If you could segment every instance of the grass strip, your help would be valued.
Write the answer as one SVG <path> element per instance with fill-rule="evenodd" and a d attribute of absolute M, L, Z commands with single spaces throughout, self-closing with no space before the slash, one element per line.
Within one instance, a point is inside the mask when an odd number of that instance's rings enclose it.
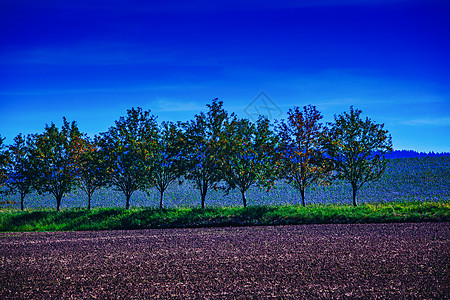
<path fill-rule="evenodd" d="M 190 208 L 170 208 L 164 209 L 135 207 L 128 210 L 121 208 L 68 209 L 59 212 L 49 209 L 33 209 L 22 211 L 10 209 L 0 210 L 0 232 L 52 231 L 107 230 L 132 229 L 197 227 L 240 226 L 273 225 L 314 224 L 384 223 L 403 222 L 450 222 L 450 201 L 442 201 L 440 202 L 397 202 L 374 204 L 363 204 L 357 207 L 347 205 L 323 204 L 319 205 L 313 204 L 304 207 L 295 205 L 273 206 L 230 207 Z"/>

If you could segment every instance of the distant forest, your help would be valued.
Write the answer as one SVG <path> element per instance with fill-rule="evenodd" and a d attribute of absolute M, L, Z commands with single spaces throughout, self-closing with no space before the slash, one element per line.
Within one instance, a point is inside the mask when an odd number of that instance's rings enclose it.
<path fill-rule="evenodd" d="M 436 152 L 427 152 L 429 153 L 423 152 L 418 152 L 411 150 L 395 150 L 385 156 L 385 157 L 389 159 L 404 158 L 426 157 L 446 156 L 450 155 L 450 153 L 448 152 L 444 152 L 440 153 Z"/>

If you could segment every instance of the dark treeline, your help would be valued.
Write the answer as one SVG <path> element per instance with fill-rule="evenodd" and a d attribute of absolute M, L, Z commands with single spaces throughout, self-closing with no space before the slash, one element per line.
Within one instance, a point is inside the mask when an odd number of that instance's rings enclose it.
<path fill-rule="evenodd" d="M 246 195 L 249 188 L 255 184 L 268 190 L 274 187 L 277 180 L 286 180 L 300 191 L 303 206 L 305 203 L 305 188 L 314 183 L 328 185 L 335 179 L 345 180 L 351 184 L 353 191 L 353 206 L 357 205 L 356 194 L 363 184 L 380 178 L 386 167 L 386 158 L 392 151 L 392 140 L 383 124 L 376 124 L 369 118 L 361 118 L 361 111 L 352 107 L 348 111 L 334 117 L 334 122 L 324 124 L 319 121 L 324 117 L 314 106 L 294 107 L 287 112 L 287 119 L 271 123 L 263 115 L 255 122 L 240 118 L 233 113 L 229 114 L 218 99 L 214 99 L 207 107 L 207 112 L 201 112 L 188 122 L 164 122 L 158 124 L 155 116 L 141 108 L 133 108 L 127 111 L 127 115 L 119 118 L 109 130 L 93 137 L 80 132 L 75 121 L 69 122 L 63 117 L 63 127 L 57 128 L 54 124 L 46 125 L 43 133 L 24 136 L 19 134 L 11 145 L 4 145 L 0 136 L 0 176 L 1 192 L 5 194 L 20 194 L 22 211 L 26 195 L 33 191 L 42 194 L 53 194 L 58 212 L 64 196 L 76 188 L 81 188 L 87 195 L 89 210 L 92 196 L 100 187 L 111 187 L 124 194 L 126 208 L 130 207 L 132 193 L 156 188 L 160 193 L 160 208 L 164 206 L 164 192 L 170 184 L 177 181 L 190 180 L 199 191 L 201 198 L 201 207 L 204 208 L 208 189 L 222 189 L 226 193 L 235 188 L 241 193 L 243 206 L 247 206 Z"/>
<path fill-rule="evenodd" d="M 386 154 L 385 158 L 389 159 L 406 158 L 431 157 L 449 156 L 450 154 L 450 153 L 446 152 L 427 152 L 429 153 L 423 152 L 419 152 L 411 150 L 395 150 L 390 153 Z"/>

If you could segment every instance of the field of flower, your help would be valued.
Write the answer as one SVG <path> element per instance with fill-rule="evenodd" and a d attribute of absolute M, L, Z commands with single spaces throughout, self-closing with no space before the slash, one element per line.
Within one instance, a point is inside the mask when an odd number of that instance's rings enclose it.
<path fill-rule="evenodd" d="M 380 203 L 396 201 L 439 201 L 450 200 L 450 156 L 442 156 L 438 157 L 428 157 L 389 159 L 387 170 L 379 181 L 366 184 L 358 193 L 358 202 L 363 203 Z M 297 204 L 301 203 L 300 193 L 290 185 L 280 181 L 275 189 L 268 192 L 254 186 L 248 192 L 248 205 L 276 205 Z M 325 187 L 319 186 L 311 187 L 306 194 L 306 203 L 324 204 L 322 203 L 351 204 L 351 187 L 348 183 L 335 181 L 332 185 Z M 180 185 L 176 183 L 169 187 L 165 195 L 165 207 L 191 207 L 200 205 L 199 192 L 187 181 Z M 103 189 L 94 194 L 92 207 L 125 207 L 125 199 L 122 194 L 111 189 Z M 242 205 L 240 195 L 237 191 L 231 192 L 227 196 L 221 191 L 210 190 L 207 195 L 206 206 L 235 206 Z M 148 194 L 144 192 L 136 192 L 131 199 L 131 205 L 141 207 L 157 207 L 159 203 L 159 192 L 153 188 Z M 56 206 L 54 198 L 50 195 L 41 196 L 36 194 L 30 194 L 25 200 L 25 208 L 52 208 Z M 62 208 L 84 207 L 88 204 L 86 195 L 80 190 L 66 196 L 62 201 Z M 3 200 L 13 200 L 20 203 L 18 196 L 9 196 Z M 19 208 L 19 205 L 8 205 L 8 207 Z"/>

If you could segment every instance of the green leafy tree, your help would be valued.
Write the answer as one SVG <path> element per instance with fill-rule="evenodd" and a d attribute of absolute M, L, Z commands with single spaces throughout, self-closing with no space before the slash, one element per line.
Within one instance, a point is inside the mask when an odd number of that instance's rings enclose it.
<path fill-rule="evenodd" d="M 7 169 L 10 162 L 9 152 L 3 143 L 5 139 L 0 136 L 0 195 L 3 194 L 7 194 L 6 183 L 8 179 L 8 174 Z"/>
<path fill-rule="evenodd" d="M 324 128 L 321 122 L 322 116 L 315 106 L 310 105 L 303 107 L 302 111 L 298 106 L 288 110 L 288 118 L 286 122 L 284 120 L 278 125 L 277 129 L 280 142 L 279 149 L 282 154 L 282 160 L 280 176 L 292 184 L 300 191 L 302 200 L 302 205 L 305 206 L 305 191 L 307 187 L 316 182 L 327 184 L 326 175 L 332 170 L 332 165 L 329 159 L 325 158 L 323 148 L 321 145 L 321 138 Z"/>
<path fill-rule="evenodd" d="M 181 123 L 176 124 L 171 122 L 163 122 L 158 131 L 157 143 L 153 155 L 151 176 L 149 179 L 149 187 L 154 186 L 160 193 L 160 208 L 163 208 L 164 193 L 170 184 L 185 174 L 186 166 L 185 161 L 183 158 L 184 137 L 181 128 Z"/>
<path fill-rule="evenodd" d="M 206 106 L 210 109 L 206 114 L 203 112 L 195 116 L 195 120 L 191 120 L 191 122 L 187 123 L 185 132 L 186 142 L 184 149 L 184 154 L 187 165 L 187 171 L 186 178 L 193 181 L 196 188 L 200 191 L 201 199 L 201 207 L 205 208 L 205 201 L 208 190 L 217 185 L 217 183 L 223 179 L 222 167 L 220 158 L 222 141 L 225 125 L 228 121 L 229 115 L 223 108 L 223 102 L 216 99 Z"/>
<path fill-rule="evenodd" d="M 50 126 L 46 125 L 44 133 L 33 137 L 33 142 L 31 146 L 32 167 L 34 178 L 34 187 L 39 194 L 50 193 L 55 197 L 58 211 L 60 210 L 61 201 L 62 197 L 73 190 L 77 182 L 77 171 L 76 158 L 79 154 L 81 139 L 82 135 L 77 126 L 75 121 L 70 123 L 63 117 L 63 125 L 60 131 L 53 123 Z"/>
<path fill-rule="evenodd" d="M 361 110 L 355 109 L 351 106 L 350 111 L 334 117 L 335 121 L 329 124 L 330 128 L 326 130 L 326 134 L 323 137 L 323 145 L 328 155 L 333 162 L 336 173 L 335 177 L 347 181 L 351 184 L 353 193 L 352 192 L 353 205 L 357 206 L 356 192 L 367 182 L 376 180 L 380 178 L 385 170 L 387 162 L 384 156 L 392 151 L 392 140 L 387 130 L 384 130 L 384 124 L 376 124 L 369 117 L 364 120 L 360 118 Z"/>
<path fill-rule="evenodd" d="M 150 114 L 150 111 L 144 111 L 139 107 L 127 111 L 127 117 L 121 117 L 116 121 L 114 126 L 110 128 L 108 132 L 102 134 L 100 145 L 101 149 L 108 167 L 109 180 L 109 185 L 114 187 L 118 191 L 122 192 L 126 198 L 126 208 L 129 209 L 130 205 L 130 199 L 133 193 L 138 190 L 144 191 L 148 186 L 148 180 L 152 177 L 151 170 L 154 158 L 154 153 L 157 148 L 157 128 L 156 117 Z"/>
<path fill-rule="evenodd" d="M 9 146 L 10 162 L 7 169 L 8 177 L 7 185 L 12 193 L 18 193 L 21 199 L 20 203 L 22 212 L 24 209 L 24 198 L 32 191 L 34 182 L 34 177 L 32 165 L 30 149 L 31 137 L 30 135 L 25 138 L 20 134 L 14 138 L 14 143 Z"/>
<path fill-rule="evenodd" d="M 222 153 L 220 157 L 224 175 L 224 179 L 227 184 L 226 192 L 228 193 L 231 189 L 238 189 L 242 196 L 243 206 L 247 208 L 247 200 L 246 193 L 251 186 L 256 183 L 260 186 L 269 189 L 273 186 L 277 177 L 277 173 L 274 166 L 279 163 L 279 158 L 276 149 L 277 141 L 276 137 L 270 128 L 269 120 L 261 116 L 255 125 L 246 119 L 235 119 L 227 124 L 221 140 L 223 142 Z"/>
<path fill-rule="evenodd" d="M 84 137 L 81 141 L 79 154 L 77 158 L 78 172 L 77 172 L 80 183 L 81 189 L 85 192 L 88 197 L 88 210 L 91 210 L 91 200 L 95 191 L 107 185 L 108 181 L 108 170 L 105 157 L 99 146 L 99 137 L 96 136 L 93 140 L 88 137 Z"/>

